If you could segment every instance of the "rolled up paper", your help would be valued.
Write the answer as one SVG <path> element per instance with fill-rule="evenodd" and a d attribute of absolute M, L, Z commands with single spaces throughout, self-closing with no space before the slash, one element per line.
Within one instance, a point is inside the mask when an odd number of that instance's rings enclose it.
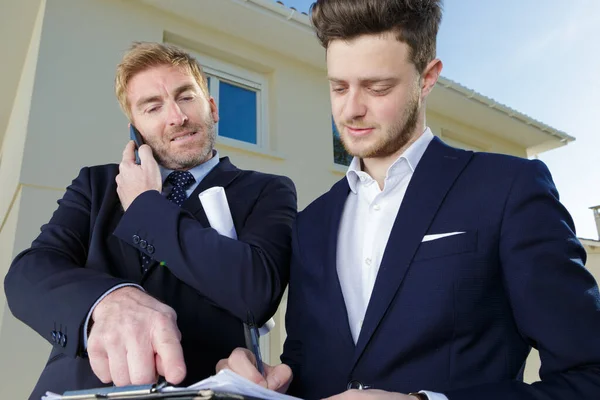
<path fill-rule="evenodd" d="M 199 198 L 211 227 L 216 230 L 219 234 L 233 239 L 237 239 L 237 233 L 236 233 L 226 195 L 223 187 L 212 187 L 199 194 Z"/>

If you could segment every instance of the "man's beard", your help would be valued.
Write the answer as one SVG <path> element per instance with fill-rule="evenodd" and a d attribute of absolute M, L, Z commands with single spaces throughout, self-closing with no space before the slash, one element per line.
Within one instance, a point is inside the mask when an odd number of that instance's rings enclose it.
<path fill-rule="evenodd" d="M 171 131 L 166 136 L 167 140 L 183 132 L 195 131 L 197 135 L 201 135 L 205 138 L 200 148 L 196 152 L 189 151 L 173 154 L 173 151 L 169 151 L 169 145 L 159 141 L 155 143 L 149 142 L 148 145 L 152 148 L 153 154 L 158 163 L 166 168 L 174 170 L 188 170 L 206 161 L 212 153 L 216 139 L 216 135 L 215 124 L 210 114 L 203 124 L 186 124 Z M 197 148 L 198 142 L 192 144 Z"/>
<path fill-rule="evenodd" d="M 383 133 L 383 137 L 379 138 L 373 146 L 363 149 L 358 148 L 354 152 L 352 149 L 352 143 L 360 143 L 360 139 L 349 138 L 345 135 L 339 135 L 343 146 L 350 155 L 361 158 L 384 158 L 394 154 L 408 143 L 414 135 L 415 128 L 418 122 L 420 110 L 418 92 L 410 100 L 406 108 L 402 119 L 394 124 L 387 130 Z M 347 125 L 354 126 L 361 126 L 361 121 L 356 121 L 356 123 L 351 122 Z M 342 132 L 339 126 L 337 131 Z"/>

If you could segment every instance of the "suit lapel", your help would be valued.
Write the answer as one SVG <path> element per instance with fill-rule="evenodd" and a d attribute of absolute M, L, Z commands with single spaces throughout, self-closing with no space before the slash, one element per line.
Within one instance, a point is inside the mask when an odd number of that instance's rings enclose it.
<path fill-rule="evenodd" d="M 346 178 L 345 177 L 333 186 L 329 194 L 332 200 L 331 205 L 329 227 L 329 233 L 325 251 L 327 255 L 325 278 L 325 282 L 332 282 L 333 286 L 328 292 L 329 296 L 328 306 L 334 311 L 331 313 L 333 321 L 333 325 L 337 327 L 342 343 L 349 348 L 354 348 L 354 342 L 351 335 L 350 327 L 347 310 L 337 271 L 337 249 L 338 235 L 341 219 L 345 205 L 350 189 Z"/>
<path fill-rule="evenodd" d="M 222 157 L 219 162 L 200 183 L 185 202 L 183 203 L 182 207 L 192 213 L 204 226 L 209 227 L 210 225 L 200 202 L 198 195 L 205 190 L 215 186 L 220 186 L 225 188 L 242 172 L 230 162 L 228 157 Z"/>
<path fill-rule="evenodd" d="M 442 143 L 438 138 L 434 138 L 429 145 L 418 165 L 410 182 L 394 223 L 379 270 L 356 347 L 353 363 L 353 369 L 389 307 L 401 284 L 415 253 L 447 193 L 472 156 L 471 152 L 458 151 Z"/>

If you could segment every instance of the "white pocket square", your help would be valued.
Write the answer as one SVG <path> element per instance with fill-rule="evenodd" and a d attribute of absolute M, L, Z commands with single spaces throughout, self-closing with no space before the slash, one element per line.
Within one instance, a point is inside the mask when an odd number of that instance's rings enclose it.
<path fill-rule="evenodd" d="M 453 232 L 437 234 L 425 235 L 423 238 L 422 242 L 426 242 L 435 240 L 451 236 L 453 236 L 466 233 L 463 231 L 459 232 Z"/>

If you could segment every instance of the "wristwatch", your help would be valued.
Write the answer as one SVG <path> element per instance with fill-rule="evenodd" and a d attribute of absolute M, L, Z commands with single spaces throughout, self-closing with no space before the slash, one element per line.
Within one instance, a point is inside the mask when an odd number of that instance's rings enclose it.
<path fill-rule="evenodd" d="M 413 396 L 417 398 L 419 400 L 429 400 L 429 399 L 427 395 L 423 393 L 414 392 L 412 393 L 408 393 L 409 396 Z"/>

